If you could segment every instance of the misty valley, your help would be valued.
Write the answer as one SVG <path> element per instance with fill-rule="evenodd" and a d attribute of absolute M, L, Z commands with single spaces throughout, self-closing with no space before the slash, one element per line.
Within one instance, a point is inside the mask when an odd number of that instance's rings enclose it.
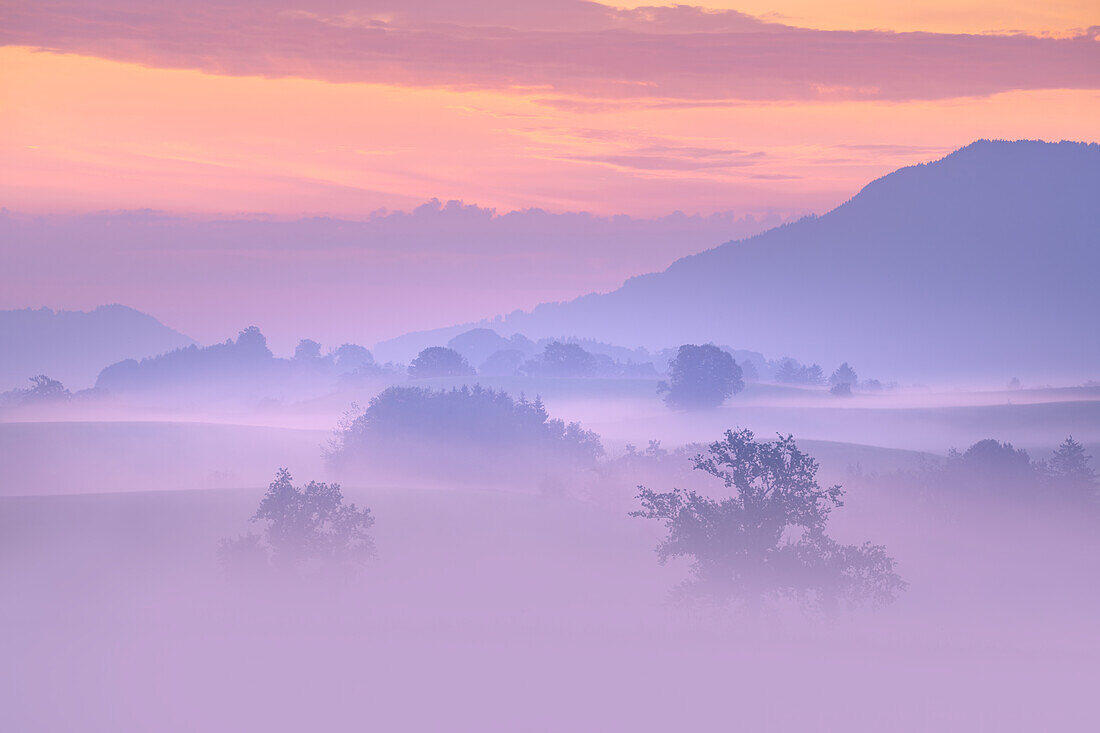
<path fill-rule="evenodd" d="M 468 323 L 452 317 L 447 298 L 423 285 L 436 327 L 350 340 L 324 333 L 370 333 L 364 315 L 313 284 L 307 270 L 330 255 L 290 248 L 248 275 L 237 260 L 218 275 L 268 318 L 216 325 L 229 338 L 198 340 L 127 304 L 72 310 L 25 308 L 0 311 L 0 634 L 3 731 L 689 730 L 1095 730 L 1100 659 L 1100 330 L 1099 149 L 1096 144 L 979 141 L 938 161 L 894 171 L 830 212 L 787 221 L 631 278 L 619 288 Z M 149 269 L 164 274 L 204 226 L 229 251 L 242 231 L 289 232 L 286 237 L 374 236 L 335 220 L 198 225 L 153 214 L 102 214 L 94 221 L 23 218 L 0 212 L 6 262 L 28 273 L 83 228 L 110 239 L 95 255 L 120 267 L 150 241 Z M 596 239 L 638 221 L 569 218 Z M 457 208 L 418 209 L 434 238 Z M 551 227 L 544 213 L 526 212 L 507 227 Z M 396 212 L 378 226 L 415 228 L 423 222 Z M 478 211 L 477 227 L 488 238 L 503 235 Z M 92 267 L 80 252 L 59 268 Z M 289 284 L 255 296 L 267 278 Z"/>
<path fill-rule="evenodd" d="M 384 727 L 441 727 L 493 700 L 493 725 L 526 729 L 540 688 L 552 686 L 571 702 L 540 717 L 547 728 L 706 725 L 707 705 L 657 705 L 662 694 L 709 695 L 740 706 L 780 685 L 812 690 L 812 708 L 753 708 L 747 722 L 763 728 L 839 723 L 920 730 L 947 724 L 977 700 L 1012 712 L 1021 730 L 1053 719 L 1072 723 L 1099 649 L 1091 629 L 1100 601 L 1100 489 L 1089 456 L 1100 448 L 1100 386 L 1009 385 L 961 390 L 908 385 L 862 376 L 847 362 L 832 369 L 709 344 L 653 352 L 580 339 L 533 339 L 474 328 L 402 362 L 378 363 L 368 349 L 350 344 L 328 349 L 306 338 L 288 358 L 274 357 L 259 329 L 249 327 L 227 342 L 107 365 L 91 388 L 72 390 L 44 374 L 4 394 L 0 430 L 2 572 L 9 657 L 20 662 L 8 681 L 27 696 L 26 722 L 57 688 L 79 692 L 54 718 L 72 729 L 112 729 L 119 709 L 135 727 L 177 704 L 169 729 L 262 725 L 280 730 L 340 724 L 350 699 L 372 699 L 370 717 Z M 1062 717 L 1001 695 L 1021 680 L 1065 703 Z M 922 707 L 901 691 L 908 685 L 936 691 L 937 706 Z M 830 702 L 855 688 L 869 698 L 842 713 Z M 271 689 L 310 702 L 270 707 Z M 128 690 L 126 704 L 108 703 L 120 683 Z"/>

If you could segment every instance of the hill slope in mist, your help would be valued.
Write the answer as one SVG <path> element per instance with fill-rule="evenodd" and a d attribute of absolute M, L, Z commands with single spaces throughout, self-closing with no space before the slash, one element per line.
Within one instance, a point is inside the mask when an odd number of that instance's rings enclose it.
<path fill-rule="evenodd" d="M 514 313 L 491 324 L 501 333 L 520 331 L 534 338 L 564 333 L 650 347 L 710 341 L 759 350 L 774 358 L 789 354 L 832 366 L 848 360 L 861 371 L 886 378 L 931 382 L 992 380 L 999 384 L 1015 375 L 1027 380 L 1072 381 L 1100 376 L 1100 333 L 1095 324 L 1100 309 L 1100 144 L 978 141 L 936 162 L 904 168 L 873 182 L 836 210 L 678 260 L 663 272 L 632 278 L 616 291 L 538 307 L 529 313 Z"/>
<path fill-rule="evenodd" d="M 165 326 L 151 316 L 121 305 L 106 305 L 90 311 L 54 311 L 48 308 L 0 311 L 0 390 L 27 386 L 28 377 L 44 373 L 75 389 L 93 386 L 99 371 L 110 364 L 129 358 L 143 358 L 192 344 L 192 339 Z"/>

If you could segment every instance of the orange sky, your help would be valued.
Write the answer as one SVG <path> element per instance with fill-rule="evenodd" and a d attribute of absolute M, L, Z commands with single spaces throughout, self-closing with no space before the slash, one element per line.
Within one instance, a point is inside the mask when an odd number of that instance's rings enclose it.
<path fill-rule="evenodd" d="M 867 181 L 902 165 L 930 160 L 978 138 L 1100 139 L 1100 92 L 1081 65 L 1098 41 L 1077 41 L 1072 59 L 1050 56 L 1051 78 L 1070 79 L 1075 89 L 1044 88 L 1041 73 L 1023 90 L 985 70 L 973 72 L 985 94 L 957 94 L 968 70 L 930 72 L 927 90 L 921 74 L 902 71 L 843 88 L 826 85 L 795 92 L 800 67 L 780 71 L 763 87 L 724 88 L 721 74 L 690 89 L 659 75 L 662 58 L 635 83 L 660 92 L 626 93 L 557 57 L 552 44 L 532 61 L 528 35 L 515 47 L 517 71 L 504 81 L 442 66 L 419 45 L 400 59 L 401 73 L 372 70 L 365 81 L 332 82 L 356 74 L 355 61 L 289 52 L 279 72 L 314 78 L 286 78 L 242 54 L 216 62 L 226 73 L 209 73 L 209 53 L 195 61 L 157 41 L 92 37 L 75 30 L 56 45 L 80 53 L 46 53 L 22 44 L 0 47 L 0 205 L 16 211 L 49 212 L 150 208 L 182 212 L 364 215 L 381 207 L 408 208 L 430 198 L 459 199 L 505 210 L 528 207 L 647 215 L 683 211 L 823 210 L 850 196 Z M 1087 26 L 1091 3 L 927 3 L 904 10 L 873 2 L 820 3 L 759 1 L 727 4 L 750 14 L 806 28 L 867 28 L 948 32 L 1014 29 L 1062 34 Z M 869 54 L 891 54 L 891 40 L 875 37 Z M 515 79 L 542 78 L 542 65 L 553 70 L 539 86 L 522 86 Z M 209 28 L 197 28 L 178 42 L 209 38 Z M 1063 54 L 1063 46 L 1037 47 L 1036 54 Z M 25 38 L 54 31 L 35 28 L 31 18 Z M 840 81 L 854 78 L 851 67 L 834 71 Z M 669 46 L 670 65 L 684 49 Z M 745 97 L 712 99 L 717 94 Z"/>
<path fill-rule="evenodd" d="M 773 17 L 801 27 L 827 29 L 860 29 L 879 28 L 900 31 L 926 31 L 952 33 L 980 33 L 1000 31 L 1014 31 L 1063 34 L 1070 31 L 1079 31 L 1100 22 L 1100 13 L 1094 0 L 946 0 L 910 2 L 869 0 L 705 0 L 706 7 L 733 9 L 761 17 Z M 673 5 L 678 3 L 653 0 L 612 0 L 609 4 L 626 8 L 657 5 Z"/>

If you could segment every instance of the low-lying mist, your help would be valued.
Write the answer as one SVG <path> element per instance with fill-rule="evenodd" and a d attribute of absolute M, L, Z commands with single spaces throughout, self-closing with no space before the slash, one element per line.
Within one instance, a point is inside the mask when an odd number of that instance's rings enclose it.
<path fill-rule="evenodd" d="M 655 402 L 522 397 L 486 388 L 405 387 L 379 392 L 324 431 L 182 421 L 89 420 L 8 422 L 0 426 L 4 496 L 0 500 L 0 576 L 8 698 L 3 727 L 13 730 L 534 730 L 763 728 L 776 730 L 1089 729 L 1096 720 L 1090 697 L 1100 658 L 1094 622 L 1100 607 L 1100 519 L 1086 446 L 1068 440 L 1064 412 L 1034 426 L 1045 449 L 1028 455 L 1000 441 L 961 441 L 955 454 L 882 449 L 883 442 L 936 444 L 937 421 L 895 408 L 874 411 L 885 434 L 860 446 L 723 431 L 768 417 L 763 404 L 676 413 Z M 872 420 L 857 408 L 775 408 L 768 420 L 820 420 L 842 435 L 847 421 Z M 996 435 L 1000 414 L 972 428 L 974 436 Z M 631 426 L 611 441 L 592 428 Z M 657 550 L 672 538 L 678 541 L 664 564 Z M 597 417 L 578 426 L 556 417 Z"/>

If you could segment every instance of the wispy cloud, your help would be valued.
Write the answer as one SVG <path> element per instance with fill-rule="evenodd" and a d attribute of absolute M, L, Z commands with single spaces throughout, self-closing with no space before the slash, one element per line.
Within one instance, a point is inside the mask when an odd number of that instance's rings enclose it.
<path fill-rule="evenodd" d="M 581 155 L 569 156 L 569 159 L 611 165 L 617 167 L 643 171 L 699 171 L 746 167 L 760 163 L 767 156 L 762 152 L 751 152 L 729 149 L 668 145 L 650 145 L 621 152 L 589 155 Z"/>
<path fill-rule="evenodd" d="M 729 104 L 738 100 L 933 99 L 987 95 L 1016 89 L 1100 89 L 1100 29 L 1093 28 L 1073 38 L 1045 38 L 1021 35 L 962 35 L 873 31 L 817 31 L 768 22 L 731 11 L 713 11 L 685 6 L 621 10 L 590 2 L 443 3 L 436 0 L 370 0 L 352 5 L 348 0 L 321 0 L 305 10 L 285 0 L 259 4 L 242 0 L 197 0 L 184 4 L 139 2 L 135 0 L 42 0 L 8 6 L 0 32 L 0 43 L 79 53 L 167 68 L 189 68 L 230 75 L 301 76 L 340 82 L 357 81 L 419 86 L 540 91 L 544 103 L 575 111 L 605 111 L 618 100 L 640 100 L 660 104 Z"/>

